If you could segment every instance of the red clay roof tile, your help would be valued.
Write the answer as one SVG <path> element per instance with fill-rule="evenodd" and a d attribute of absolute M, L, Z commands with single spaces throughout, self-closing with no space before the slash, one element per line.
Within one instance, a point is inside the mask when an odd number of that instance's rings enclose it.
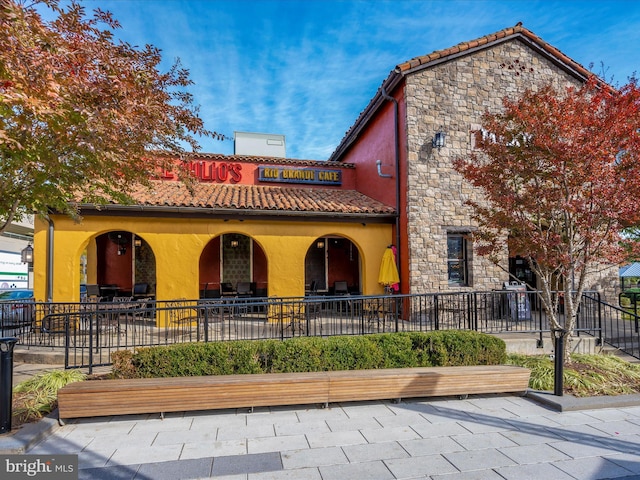
<path fill-rule="evenodd" d="M 355 168 L 356 165 L 339 162 L 330 162 L 322 160 L 297 159 L 262 156 L 229 155 L 218 153 L 189 152 L 183 156 L 189 160 L 207 160 L 225 162 L 260 163 L 269 164 L 276 164 L 302 166 L 321 166 L 325 168 Z M 169 155 L 165 152 L 159 151 L 153 151 L 149 154 L 158 155 Z"/>
<path fill-rule="evenodd" d="M 426 64 L 434 60 L 444 58 L 450 55 L 468 50 L 477 46 L 484 45 L 494 41 L 514 35 L 520 34 L 537 44 L 546 51 L 581 74 L 586 77 L 592 75 L 587 69 L 543 40 L 535 34 L 518 23 L 516 26 L 507 28 L 471 41 L 463 42 L 455 46 L 411 59 L 398 65 L 397 68 L 399 72 L 405 72 L 411 70 L 417 66 Z"/>
<path fill-rule="evenodd" d="M 396 211 L 392 207 L 381 203 L 354 190 L 346 190 L 315 188 L 284 187 L 253 185 L 237 185 L 206 183 L 200 183 L 193 186 L 193 195 L 183 183 L 175 181 L 158 181 L 151 181 L 151 189 L 141 186 L 133 192 L 132 197 L 136 205 L 154 207 L 185 207 L 222 210 L 226 209 L 249 210 L 270 212 L 294 212 L 350 214 L 392 214 Z"/>

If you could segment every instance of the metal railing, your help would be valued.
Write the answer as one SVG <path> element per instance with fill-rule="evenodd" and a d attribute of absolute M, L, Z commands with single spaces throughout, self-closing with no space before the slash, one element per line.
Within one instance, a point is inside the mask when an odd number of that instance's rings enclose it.
<path fill-rule="evenodd" d="M 22 347 L 64 351 L 66 367 L 89 367 L 109 365 L 113 351 L 140 347 L 192 342 L 212 342 L 236 340 L 283 339 L 299 336 L 359 335 L 386 332 L 447 330 L 472 330 L 492 334 L 535 334 L 540 348 L 551 329 L 535 292 L 503 291 L 371 296 L 316 296 L 300 298 L 223 298 L 162 302 L 149 299 L 106 302 L 56 303 L 13 302 L 0 305 L 0 324 L 2 336 L 17 336 Z M 576 331 L 578 335 L 589 335 L 621 347 L 637 355 L 637 327 L 633 336 L 633 326 L 639 319 L 633 313 L 602 303 L 596 293 L 589 292 L 580 309 Z M 20 315 L 9 314 L 20 309 Z"/>
<path fill-rule="evenodd" d="M 633 357 L 640 359 L 640 333 L 639 328 L 640 320 L 635 305 L 627 307 L 616 306 L 603 302 L 597 294 L 592 293 L 588 293 L 584 295 L 582 307 L 598 313 L 601 328 L 601 337 L 605 343 Z M 589 316 L 594 316 L 595 313 Z"/>

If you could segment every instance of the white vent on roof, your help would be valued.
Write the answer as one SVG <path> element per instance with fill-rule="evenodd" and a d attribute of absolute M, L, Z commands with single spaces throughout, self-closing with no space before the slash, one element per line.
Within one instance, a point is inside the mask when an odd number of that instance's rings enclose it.
<path fill-rule="evenodd" d="M 286 158 L 285 135 L 256 133 L 244 132 L 234 132 L 234 155 L 261 156 L 275 157 L 282 158 Z"/>

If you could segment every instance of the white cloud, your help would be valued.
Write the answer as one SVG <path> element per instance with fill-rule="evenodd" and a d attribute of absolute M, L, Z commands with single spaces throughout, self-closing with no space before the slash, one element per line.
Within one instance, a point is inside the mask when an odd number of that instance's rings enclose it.
<path fill-rule="evenodd" d="M 124 27 L 119 35 L 135 45 L 152 44 L 162 49 L 166 68 L 179 56 L 196 84 L 191 88 L 207 128 L 231 136 L 235 130 L 285 134 L 287 141 L 287 156 L 298 158 L 327 159 L 392 69 L 406 60 L 485 35 L 523 21 L 525 26 L 583 65 L 603 62 L 609 73 L 623 83 L 639 64 L 640 9 L 635 2 L 615 1 L 606 2 L 490 0 L 442 1 L 437 2 L 360 0 L 342 1 L 212 0 L 208 1 L 184 0 L 103 0 L 85 2 L 89 10 L 95 6 L 113 11 Z M 233 143 L 203 139 L 203 151 L 233 153 Z"/>

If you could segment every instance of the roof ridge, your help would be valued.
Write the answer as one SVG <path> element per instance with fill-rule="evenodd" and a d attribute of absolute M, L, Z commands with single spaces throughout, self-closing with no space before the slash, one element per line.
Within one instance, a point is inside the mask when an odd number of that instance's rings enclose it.
<path fill-rule="evenodd" d="M 301 159 L 278 157 L 255 155 L 244 155 L 228 154 L 212 152 L 184 152 L 180 154 L 173 152 L 157 150 L 147 151 L 147 155 L 181 158 L 194 161 L 203 160 L 213 160 L 233 162 L 256 163 L 264 163 L 273 164 L 275 163 L 297 165 L 320 165 L 343 168 L 355 168 L 354 164 L 345 164 L 341 162 L 333 162 L 326 160 Z"/>
<path fill-rule="evenodd" d="M 461 42 L 451 47 L 434 51 L 428 54 L 415 57 L 397 65 L 395 70 L 399 73 L 403 73 L 436 60 L 442 59 L 454 54 L 459 53 L 488 44 L 497 40 L 520 34 L 537 44 L 548 53 L 556 57 L 563 62 L 569 64 L 573 68 L 586 77 L 592 75 L 593 73 L 549 43 L 545 41 L 533 32 L 524 27 L 521 21 L 514 26 L 505 28 L 498 31 L 472 40 Z"/>

